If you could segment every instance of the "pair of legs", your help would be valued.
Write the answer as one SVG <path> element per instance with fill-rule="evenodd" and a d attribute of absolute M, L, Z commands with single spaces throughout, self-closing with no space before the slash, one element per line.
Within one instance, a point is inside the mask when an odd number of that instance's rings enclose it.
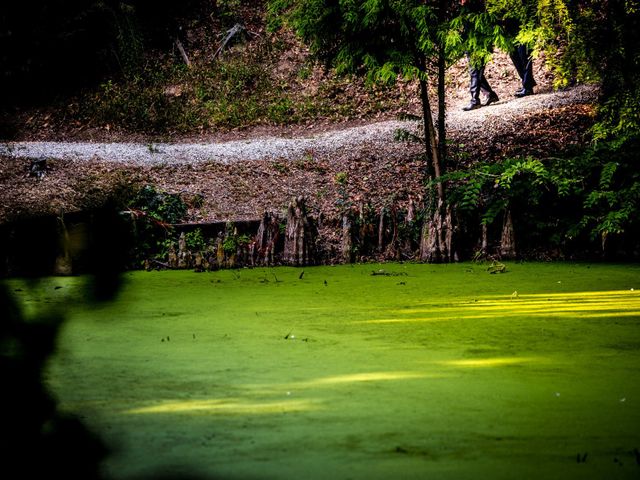
<path fill-rule="evenodd" d="M 510 53 L 510 57 L 522 82 L 522 89 L 518 90 L 515 95 L 519 97 L 533 94 L 533 88 L 536 84 L 536 83 L 533 77 L 533 60 L 531 56 L 531 53 L 527 46 L 523 45 L 518 45 L 514 51 Z"/>
<path fill-rule="evenodd" d="M 481 92 L 488 96 L 485 105 L 488 105 L 499 100 L 497 94 L 493 91 L 484 74 L 485 66 L 484 64 L 475 66 L 470 63 L 470 86 L 471 100 L 468 106 L 464 107 L 463 110 L 468 111 L 481 107 L 480 94 Z M 467 57 L 470 60 L 469 54 Z"/>
<path fill-rule="evenodd" d="M 533 88 L 536 84 L 533 75 L 533 61 L 529 49 L 524 45 L 519 45 L 510 55 L 511 59 L 522 82 L 522 88 L 515 93 L 515 97 L 521 97 L 533 94 Z M 487 95 L 486 105 L 499 101 L 497 94 L 493 91 L 484 74 L 485 65 L 477 66 L 470 65 L 470 86 L 471 100 L 468 106 L 462 109 L 466 111 L 475 109 L 481 107 L 480 94 L 481 92 Z M 469 55 L 466 56 L 469 60 Z"/>

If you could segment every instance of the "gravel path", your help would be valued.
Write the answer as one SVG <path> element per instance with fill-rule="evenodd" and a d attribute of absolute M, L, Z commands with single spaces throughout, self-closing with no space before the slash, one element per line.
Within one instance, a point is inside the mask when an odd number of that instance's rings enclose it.
<path fill-rule="evenodd" d="M 401 128 L 411 130 L 415 128 L 415 122 L 397 121 L 385 121 L 368 125 L 332 131 L 309 137 L 285 138 L 266 137 L 217 143 L 85 143 L 63 142 L 14 142 L 0 143 L 0 155 L 17 158 L 55 158 L 67 160 L 97 160 L 135 165 L 161 165 L 203 163 L 232 163 L 238 161 L 255 161 L 273 159 L 301 159 L 311 152 L 316 156 L 328 156 L 335 152 L 353 149 L 363 145 L 382 149 L 392 143 L 396 130 Z M 461 110 L 462 104 L 451 105 L 446 123 L 450 131 L 465 133 L 475 130 L 493 129 L 511 122 L 515 116 L 521 116 L 531 112 L 579 103 L 593 102 L 597 95 L 597 88 L 589 86 L 580 86 L 567 90 L 549 93 L 542 93 L 519 99 L 504 99 L 494 105 L 467 112 Z"/>
<path fill-rule="evenodd" d="M 16 157 L 38 158 L 49 157 L 72 160 L 87 159 L 95 159 L 133 164 L 162 165 L 207 162 L 231 163 L 237 161 L 276 159 L 301 159 L 307 153 L 312 151 L 317 155 L 329 154 L 337 149 L 348 149 L 363 144 L 373 145 L 378 144 L 383 145 L 393 140 L 395 129 L 411 127 L 408 122 L 388 121 L 369 125 L 324 133 L 313 137 L 285 138 L 266 137 L 249 140 L 239 140 L 220 143 L 156 143 L 150 144 L 128 143 L 79 143 L 57 142 L 21 142 L 0 144 L 0 155 Z"/>

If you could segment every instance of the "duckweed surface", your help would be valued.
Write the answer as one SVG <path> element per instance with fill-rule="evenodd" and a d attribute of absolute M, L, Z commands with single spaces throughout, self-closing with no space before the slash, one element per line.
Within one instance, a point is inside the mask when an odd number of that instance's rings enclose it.
<path fill-rule="evenodd" d="M 46 377 L 64 410 L 80 415 L 113 449 L 103 469 L 111 478 L 155 478 L 159 475 L 202 478 L 257 479 L 618 479 L 640 478 L 640 266 L 634 265 L 513 263 L 504 274 L 488 275 L 486 265 L 466 264 L 442 265 L 399 264 L 263 269 L 198 273 L 178 271 L 128 273 L 121 296 L 111 304 L 86 307 L 77 293 L 81 278 L 53 279 L 22 295 L 27 309 L 34 313 L 46 302 L 63 303 L 70 313 Z"/>

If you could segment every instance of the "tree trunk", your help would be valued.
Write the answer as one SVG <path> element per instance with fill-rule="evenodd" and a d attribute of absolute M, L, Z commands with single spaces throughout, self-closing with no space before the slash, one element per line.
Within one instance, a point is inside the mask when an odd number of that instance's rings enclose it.
<path fill-rule="evenodd" d="M 383 206 L 380 211 L 378 227 L 378 242 L 377 248 L 379 253 L 382 253 L 384 249 L 384 222 L 385 210 Z"/>
<path fill-rule="evenodd" d="M 215 255 L 216 255 L 215 259 L 217 264 L 217 268 L 223 268 L 225 265 L 224 239 L 224 234 L 220 233 L 217 238 L 215 244 Z"/>
<path fill-rule="evenodd" d="M 174 269 L 178 267 L 178 256 L 176 252 L 175 247 L 173 243 L 169 246 L 168 255 L 168 259 L 167 263 L 169 267 L 170 268 Z"/>
<path fill-rule="evenodd" d="M 352 226 L 351 219 L 348 212 L 343 214 L 342 221 L 342 243 L 341 248 L 342 254 L 342 258 L 345 263 L 351 263 L 353 259 L 352 257 L 353 253 Z"/>
<path fill-rule="evenodd" d="M 423 113 L 424 140 L 425 146 L 425 151 L 428 162 L 428 177 L 438 180 L 441 176 L 440 158 L 438 154 L 437 141 L 433 124 L 433 119 L 428 92 L 426 80 L 421 79 L 419 83 L 420 89 L 420 94 Z M 444 199 L 444 189 L 441 183 L 438 183 L 438 198 Z"/>
<path fill-rule="evenodd" d="M 420 249 L 420 258 L 424 261 L 432 262 L 451 261 L 455 259 L 453 252 L 453 218 L 451 207 L 447 205 L 445 187 L 442 178 L 444 176 L 447 156 L 446 139 L 446 131 L 445 74 L 446 66 L 445 45 L 441 38 L 437 42 L 438 56 L 437 60 L 438 78 L 438 132 L 437 139 L 428 94 L 426 80 L 420 79 L 420 95 L 422 103 L 426 152 L 431 164 L 429 175 L 435 183 L 435 198 L 427 192 L 427 203 L 426 208 L 428 213 L 422 231 Z M 439 0 L 437 4 L 437 22 L 442 25 L 447 19 L 450 3 L 445 0 Z M 423 57 L 418 63 L 422 72 L 427 72 L 426 61 Z"/>
<path fill-rule="evenodd" d="M 408 224 L 412 223 L 415 219 L 415 203 L 412 197 L 410 195 L 409 197 L 408 205 L 407 209 L 406 222 Z"/>
<path fill-rule="evenodd" d="M 453 222 L 451 209 L 446 207 L 439 201 L 436 209 L 431 217 L 427 219 L 423 225 L 421 236 L 420 251 L 420 260 L 431 263 L 448 262 L 457 260 L 456 256 L 453 249 Z"/>
<path fill-rule="evenodd" d="M 482 256 L 486 255 L 488 251 L 488 228 L 486 223 L 482 223 L 481 226 L 481 252 Z"/>
<path fill-rule="evenodd" d="M 451 261 L 453 257 L 452 252 L 452 243 L 453 224 L 451 210 L 447 206 L 444 184 L 440 181 L 444 173 L 444 158 L 440 157 L 441 152 L 447 152 L 443 147 L 439 147 L 439 143 L 446 143 L 444 120 L 441 120 L 440 131 L 440 138 L 436 138 L 431 107 L 429 99 L 426 80 L 420 79 L 420 93 L 423 112 L 423 119 L 425 132 L 425 146 L 426 154 L 430 164 L 429 175 L 436 183 L 436 197 L 432 200 L 435 204 L 435 208 L 427 204 L 426 209 L 431 212 L 431 216 L 427 216 L 422 230 L 420 250 L 420 260 L 428 262 L 436 262 Z M 445 112 L 445 103 L 439 99 L 439 118 L 444 118 Z M 440 94 L 444 87 L 444 75 L 438 81 Z M 444 58 L 439 58 L 439 65 L 444 65 Z M 443 57 L 444 51 L 442 50 L 439 56 Z"/>
<path fill-rule="evenodd" d="M 290 265 L 301 266 L 313 263 L 313 244 L 315 235 L 312 229 L 312 223 L 307 216 L 303 197 L 298 197 L 289 206 L 287 216 L 287 222 L 284 249 L 284 262 Z"/>
<path fill-rule="evenodd" d="M 188 259 L 189 252 L 186 245 L 186 239 L 185 234 L 186 233 L 182 232 L 179 237 L 178 244 L 178 268 L 184 269 L 189 267 L 189 257 Z"/>
<path fill-rule="evenodd" d="M 500 254 L 503 259 L 512 259 L 516 258 L 516 248 L 515 237 L 511 213 L 510 209 L 506 209 L 504 216 L 503 225 L 500 248 Z"/>
<path fill-rule="evenodd" d="M 401 255 L 406 258 L 413 258 L 415 254 L 415 250 L 413 242 L 413 233 L 415 217 L 415 205 L 413 200 L 410 196 L 409 198 L 406 215 L 404 219 L 404 226 L 403 230 L 404 232 L 402 240 Z"/>
<path fill-rule="evenodd" d="M 271 213 L 265 212 L 261 220 L 256 236 L 256 242 L 254 248 L 256 259 L 256 263 L 259 265 L 273 265 L 275 258 L 275 251 L 279 235 L 279 226 L 278 221 Z"/>
<path fill-rule="evenodd" d="M 61 253 L 56 257 L 54 268 L 54 274 L 57 275 L 67 276 L 73 273 L 71 253 L 70 250 L 70 237 L 62 213 L 58 220 L 58 232 L 61 249 Z"/>
<path fill-rule="evenodd" d="M 438 60 L 438 148 L 439 160 L 444 164 L 447 158 L 446 125 L 446 110 L 445 83 L 446 59 L 443 51 L 444 45 L 440 45 Z"/>
<path fill-rule="evenodd" d="M 183 60 L 187 66 L 191 66 L 191 62 L 182 43 L 179 38 L 175 38 L 175 43 L 181 56 Z"/>

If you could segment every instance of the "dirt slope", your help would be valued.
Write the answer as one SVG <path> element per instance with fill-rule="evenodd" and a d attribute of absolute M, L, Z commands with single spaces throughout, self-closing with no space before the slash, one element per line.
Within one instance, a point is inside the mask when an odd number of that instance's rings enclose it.
<path fill-rule="evenodd" d="M 331 217 L 345 204 L 370 204 L 373 209 L 394 205 L 400 209 L 420 199 L 425 168 L 419 144 L 393 141 L 398 128 L 415 129 L 415 123 L 394 120 L 386 117 L 345 122 L 334 125 L 259 128 L 203 138 L 186 138 L 180 143 L 162 144 L 149 141 L 126 143 L 116 136 L 109 142 L 4 143 L 0 145 L 0 183 L 0 218 L 6 220 L 26 214 L 69 212 L 91 207 L 113 196 L 121 198 L 145 183 L 152 183 L 161 189 L 179 193 L 190 206 L 188 221 L 215 221 L 257 218 L 265 211 L 281 212 L 294 196 L 305 196 L 312 212 L 317 216 Z M 518 155 L 546 156 L 582 143 L 593 118 L 593 106 L 597 93 L 596 88 L 584 86 L 556 92 L 551 90 L 551 78 L 539 64 L 536 73 L 539 85 L 536 95 L 516 100 L 512 94 L 519 84 L 505 56 L 497 55 L 487 74 L 501 100 L 496 104 L 470 112 L 460 110 L 467 101 L 467 77 L 464 62 L 450 71 L 449 110 L 447 120 L 453 167 L 476 159 L 489 160 Z M 46 169 L 41 179 L 28 174 L 32 158 L 46 158 Z M 400 106 L 406 111 L 416 111 L 416 105 Z"/>

